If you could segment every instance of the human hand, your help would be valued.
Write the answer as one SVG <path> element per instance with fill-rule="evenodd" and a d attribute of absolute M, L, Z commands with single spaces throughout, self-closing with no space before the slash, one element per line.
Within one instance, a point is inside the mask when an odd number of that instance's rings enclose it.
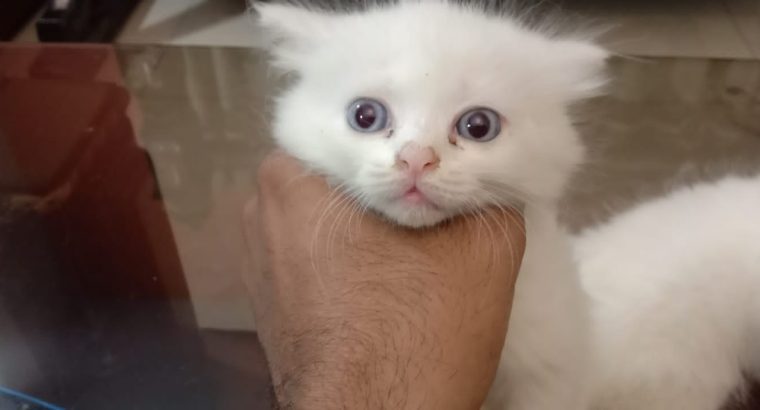
<path fill-rule="evenodd" d="M 259 197 L 247 206 L 244 221 L 252 267 L 245 279 L 251 293 L 259 337 L 267 356 L 278 402 L 284 407 L 316 409 L 337 408 L 368 409 L 372 408 L 475 409 L 481 405 L 493 379 L 505 337 L 515 281 L 525 246 L 523 220 L 517 213 L 494 210 L 458 218 L 431 229 L 413 230 L 395 226 L 370 212 L 358 216 L 356 204 L 329 188 L 321 177 L 307 175 L 297 161 L 280 153 L 268 156 L 259 170 Z"/>

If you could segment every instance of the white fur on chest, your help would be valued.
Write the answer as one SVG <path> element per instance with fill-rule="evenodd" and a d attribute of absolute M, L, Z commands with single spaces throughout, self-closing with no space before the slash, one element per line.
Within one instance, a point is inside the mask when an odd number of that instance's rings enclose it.
<path fill-rule="evenodd" d="M 587 299 L 580 286 L 580 282 L 572 256 L 567 236 L 557 224 L 555 209 L 548 207 L 529 207 L 525 213 L 527 236 L 527 247 L 516 286 L 514 300 L 507 337 L 498 372 L 485 407 L 489 409 L 530 409 L 534 410 L 565 409 L 585 409 L 587 405 L 587 374 L 588 370 L 589 326 Z"/>

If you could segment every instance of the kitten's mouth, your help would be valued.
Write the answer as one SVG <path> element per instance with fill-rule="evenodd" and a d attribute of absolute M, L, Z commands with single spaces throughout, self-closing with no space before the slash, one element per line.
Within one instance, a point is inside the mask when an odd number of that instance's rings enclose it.
<path fill-rule="evenodd" d="M 405 203 L 409 205 L 418 207 L 427 206 L 435 208 L 439 208 L 434 202 L 419 189 L 416 185 L 412 185 L 401 197 L 401 200 Z"/>

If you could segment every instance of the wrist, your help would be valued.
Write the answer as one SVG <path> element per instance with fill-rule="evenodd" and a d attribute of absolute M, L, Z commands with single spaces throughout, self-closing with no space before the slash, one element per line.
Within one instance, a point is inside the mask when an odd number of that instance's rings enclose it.
<path fill-rule="evenodd" d="M 282 373 L 276 392 L 282 409 L 295 410 L 307 409 L 311 410 L 334 409 L 339 402 L 343 408 L 360 409 L 390 408 L 397 409 L 434 409 L 438 410 L 476 408 L 480 405 L 490 384 L 489 371 L 478 368 L 473 370 L 468 358 L 461 354 L 450 354 L 452 348 L 444 336 L 452 332 L 442 329 L 451 327 L 449 317 L 441 317 L 428 310 L 424 302 L 415 306 L 370 309 L 354 306 L 354 318 L 316 328 L 294 341 L 289 353 L 300 365 Z M 309 355 L 302 349 L 299 345 L 310 345 Z"/>

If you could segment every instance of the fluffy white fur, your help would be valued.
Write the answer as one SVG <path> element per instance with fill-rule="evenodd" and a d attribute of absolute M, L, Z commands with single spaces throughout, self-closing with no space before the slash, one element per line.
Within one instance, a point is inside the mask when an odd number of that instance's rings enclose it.
<path fill-rule="evenodd" d="M 284 5 L 259 5 L 260 22 L 273 36 L 274 65 L 297 74 L 298 80 L 278 99 L 273 126 L 276 142 L 315 170 L 333 178 L 365 205 L 400 224 L 417 227 L 433 225 L 453 215 L 491 204 L 509 206 L 524 202 L 528 244 L 517 286 L 506 346 L 496 380 L 486 406 L 493 409 L 527 410 L 586 409 L 588 342 L 587 309 L 566 236 L 557 224 L 555 206 L 573 169 L 581 161 L 584 152 L 566 112 L 567 104 L 593 94 L 604 81 L 602 73 L 606 52 L 584 41 L 550 37 L 529 29 L 506 16 L 489 16 L 481 11 L 441 1 L 410 1 L 351 14 L 318 12 Z M 396 154 L 409 141 L 435 149 L 441 160 L 438 168 L 421 179 L 420 186 L 438 206 L 410 206 L 397 199 L 403 192 L 401 172 L 394 166 Z M 498 138 L 486 143 L 460 140 L 454 146 L 449 140 L 455 120 L 465 109 L 482 105 L 500 112 L 507 119 Z M 356 97 L 370 97 L 383 101 L 391 111 L 393 132 L 371 135 L 354 132 L 346 122 L 346 108 Z"/>
<path fill-rule="evenodd" d="M 760 377 L 760 300 L 757 296 L 760 284 L 760 177 L 750 178 L 728 178 L 718 182 L 679 190 L 664 198 L 641 205 L 617 217 L 607 224 L 583 233 L 575 242 L 583 283 L 592 300 L 594 352 L 598 355 L 599 366 L 593 377 L 594 409 L 617 410 L 718 410 L 730 395 L 741 388 L 744 373 Z"/>

